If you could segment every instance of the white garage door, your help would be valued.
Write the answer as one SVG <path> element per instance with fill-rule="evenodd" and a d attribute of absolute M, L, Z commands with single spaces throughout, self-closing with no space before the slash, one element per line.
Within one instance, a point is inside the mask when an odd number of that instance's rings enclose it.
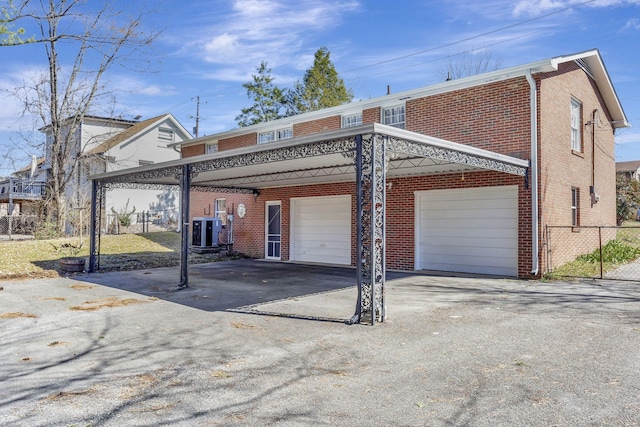
<path fill-rule="evenodd" d="M 297 198 L 291 200 L 291 260 L 332 264 L 342 264 L 349 265 L 351 261 L 351 196 L 341 196 Z"/>
<path fill-rule="evenodd" d="M 416 269 L 517 276 L 518 236 L 518 186 L 500 186 L 465 189 L 438 190 L 415 192 L 416 220 Z"/>

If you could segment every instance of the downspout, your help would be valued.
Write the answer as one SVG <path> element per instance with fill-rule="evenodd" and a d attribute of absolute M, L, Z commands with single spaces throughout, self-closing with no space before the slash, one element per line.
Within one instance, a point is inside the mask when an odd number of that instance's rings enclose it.
<path fill-rule="evenodd" d="M 532 225 L 532 268 L 531 272 L 532 276 L 537 276 L 539 271 L 539 229 L 538 206 L 538 136 L 537 127 L 538 123 L 537 116 L 537 90 L 536 83 L 532 76 L 530 68 L 526 74 L 526 78 L 530 86 L 530 110 L 531 138 L 530 183 L 531 187 Z"/>
<path fill-rule="evenodd" d="M 598 110 L 594 109 L 592 112 L 592 116 L 591 123 L 592 127 L 591 138 L 592 153 L 591 170 L 591 179 L 592 193 L 595 193 L 595 121 Z"/>

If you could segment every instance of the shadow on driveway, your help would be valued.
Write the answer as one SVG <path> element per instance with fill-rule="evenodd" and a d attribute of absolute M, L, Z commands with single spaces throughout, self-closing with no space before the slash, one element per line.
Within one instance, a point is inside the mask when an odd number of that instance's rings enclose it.
<path fill-rule="evenodd" d="M 189 265 L 189 287 L 183 290 L 178 287 L 180 271 L 177 267 L 133 271 L 100 273 L 79 275 L 74 278 L 85 282 L 94 283 L 160 299 L 207 311 L 231 311 L 258 314 L 280 315 L 299 318 L 342 322 L 354 312 L 356 301 L 356 272 L 355 268 L 299 264 L 246 259 Z M 349 305 L 333 312 L 329 306 L 320 311 L 332 313 L 328 316 L 319 316 L 303 310 L 299 313 L 262 312 L 255 307 L 265 303 L 286 300 L 296 300 L 301 297 L 343 290 L 353 288 L 353 298 L 342 302 Z M 410 276 L 402 273 L 388 273 L 387 280 Z"/>

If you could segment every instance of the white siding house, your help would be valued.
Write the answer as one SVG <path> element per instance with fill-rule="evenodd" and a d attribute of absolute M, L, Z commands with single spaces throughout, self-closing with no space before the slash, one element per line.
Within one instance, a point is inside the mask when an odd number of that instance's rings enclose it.
<path fill-rule="evenodd" d="M 172 114 L 168 113 L 142 121 L 137 121 L 89 116 L 85 117 L 76 132 L 75 139 L 76 152 L 71 157 L 77 156 L 80 160 L 72 178 L 65 189 L 69 203 L 69 213 L 82 208 L 88 218 L 91 193 L 90 176 L 94 174 L 115 171 L 133 167 L 179 159 L 181 154 L 171 145 L 192 139 L 191 135 L 175 118 Z M 129 211 L 135 206 L 136 212 L 161 211 L 178 212 L 178 199 L 177 192 L 170 191 L 117 189 L 108 192 L 105 206 L 107 215 L 114 209 L 119 212 L 127 206 Z M 38 173 L 45 176 L 50 166 L 50 130 L 46 127 L 40 130 L 46 134 L 47 139 L 44 160 L 38 164 Z M 68 226 L 67 232 L 72 232 L 74 227 Z"/>

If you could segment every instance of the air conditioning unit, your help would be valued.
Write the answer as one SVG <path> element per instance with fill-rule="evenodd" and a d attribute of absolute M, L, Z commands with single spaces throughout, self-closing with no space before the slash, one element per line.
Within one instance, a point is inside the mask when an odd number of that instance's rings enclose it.
<path fill-rule="evenodd" d="M 197 248 L 217 248 L 219 243 L 218 238 L 219 234 L 222 228 L 221 220 L 219 218 L 209 217 L 198 217 L 193 218 L 192 227 L 192 247 Z"/>

